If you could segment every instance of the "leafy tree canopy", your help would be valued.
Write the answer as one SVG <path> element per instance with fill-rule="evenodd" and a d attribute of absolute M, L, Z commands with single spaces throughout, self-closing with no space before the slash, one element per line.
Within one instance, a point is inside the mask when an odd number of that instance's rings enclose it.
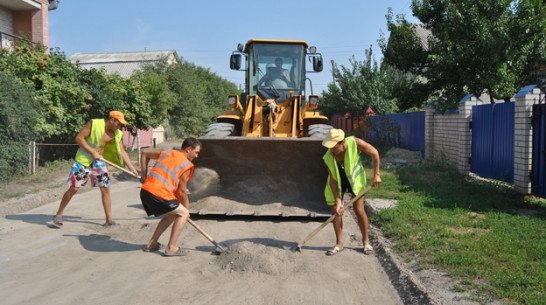
<path fill-rule="evenodd" d="M 239 92 L 235 84 L 224 79 L 211 72 L 207 69 L 186 61 L 182 60 L 180 64 L 173 64 L 169 65 L 163 64 L 147 67 L 144 71 L 145 76 L 151 73 L 162 76 L 165 80 L 165 84 L 168 88 L 169 92 L 168 96 L 169 102 L 166 109 L 168 120 L 168 126 L 167 130 L 172 137 L 176 137 L 199 136 L 204 134 L 207 126 L 220 114 L 222 110 L 228 108 L 227 99 L 228 94 L 238 94 Z"/>
<path fill-rule="evenodd" d="M 415 77 L 408 73 L 404 73 L 390 66 L 381 64 L 374 60 L 371 47 L 365 51 L 364 61 L 358 61 L 354 56 L 349 60 L 352 67 L 333 67 L 334 83 L 329 84 L 327 92 L 323 92 L 323 98 L 321 104 L 321 111 L 328 116 L 348 113 L 354 116 L 363 116 L 370 106 L 375 113 L 381 114 L 397 112 L 418 108 L 422 105 L 424 99 L 416 94 L 422 91 L 417 89 L 418 85 L 415 81 Z"/>
<path fill-rule="evenodd" d="M 456 103 L 467 93 L 479 95 L 483 92 L 488 92 L 493 103 L 493 98 L 509 100 L 522 86 L 531 83 L 539 83 L 544 74 L 536 73 L 538 67 L 546 63 L 546 8 L 542 0 L 485 0 L 481 1 L 467 0 L 412 0 L 412 12 L 421 21 L 422 25 L 410 24 L 403 15 L 394 18 L 390 10 L 387 16 L 387 23 L 391 35 L 387 44 L 383 39 L 381 44 L 385 62 L 400 69 L 428 79 L 427 89 L 429 96 L 439 94 L 438 103 L 446 109 L 456 107 Z"/>

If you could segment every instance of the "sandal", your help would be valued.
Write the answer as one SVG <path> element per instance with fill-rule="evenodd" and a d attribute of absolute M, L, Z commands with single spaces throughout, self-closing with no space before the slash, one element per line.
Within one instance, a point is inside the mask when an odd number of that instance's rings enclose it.
<path fill-rule="evenodd" d="M 147 252 L 156 252 L 160 250 L 162 246 L 162 244 L 158 242 L 153 246 L 149 248 L 148 247 L 144 247 L 142 250 L 142 251 Z"/>
<path fill-rule="evenodd" d="M 179 247 L 180 248 L 176 251 L 177 252 L 169 253 L 165 251 L 163 255 L 164 256 L 169 256 L 167 257 L 176 256 L 184 256 L 188 254 L 188 251 L 183 249 Z"/>
<path fill-rule="evenodd" d="M 365 255 L 369 255 L 373 253 L 373 248 L 370 244 L 366 244 L 364 247 L 363 251 Z"/>
<path fill-rule="evenodd" d="M 54 216 L 52 221 L 53 225 L 59 228 L 60 228 L 64 225 L 63 224 L 62 216 Z"/>
<path fill-rule="evenodd" d="M 326 254 L 328 256 L 332 256 L 338 253 L 339 252 L 343 251 L 343 249 L 341 249 L 337 246 L 335 246 L 335 247 L 327 251 Z"/>

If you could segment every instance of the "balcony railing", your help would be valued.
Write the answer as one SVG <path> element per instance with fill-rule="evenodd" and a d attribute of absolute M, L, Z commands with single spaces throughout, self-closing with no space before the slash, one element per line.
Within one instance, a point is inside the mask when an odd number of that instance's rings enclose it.
<path fill-rule="evenodd" d="M 29 40 L 29 39 L 18 36 L 16 36 L 2 32 L 0 32 L 0 48 L 4 49 L 13 50 L 13 48 L 18 42 L 23 41 L 32 43 L 33 46 L 36 46 L 38 43 Z"/>

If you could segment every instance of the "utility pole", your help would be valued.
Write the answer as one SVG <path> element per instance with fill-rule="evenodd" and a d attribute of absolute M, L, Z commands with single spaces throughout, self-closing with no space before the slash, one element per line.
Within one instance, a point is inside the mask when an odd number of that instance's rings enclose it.
<path fill-rule="evenodd" d="M 332 75 L 333 81 L 335 84 L 335 72 L 334 74 L 335 68 L 335 62 L 332 58 L 331 62 L 332 68 Z"/>

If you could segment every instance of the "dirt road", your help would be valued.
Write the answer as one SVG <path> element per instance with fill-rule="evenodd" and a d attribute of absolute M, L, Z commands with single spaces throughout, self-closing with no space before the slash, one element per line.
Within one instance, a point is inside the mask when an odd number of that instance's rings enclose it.
<path fill-rule="evenodd" d="M 7 215 L 0 223 L 0 298 L 3 304 L 246 304 L 404 304 L 375 255 L 363 256 L 358 229 L 349 213 L 345 213 L 345 250 L 333 257 L 324 256 L 325 251 L 335 243 L 331 227 L 326 228 L 304 246 L 301 254 L 290 250 L 318 226 L 318 222 L 286 222 L 197 220 L 198 224 L 228 249 L 218 257 L 210 254 L 215 247 L 188 223 L 180 238 L 183 248 L 191 250 L 187 257 L 164 257 L 157 253 L 144 253 L 141 249 L 150 236 L 158 220 L 146 217 L 139 200 L 140 182 L 123 180 L 112 187 L 113 211 L 119 226 L 103 228 L 104 215 L 100 201 L 100 192 L 95 189 L 76 195 L 66 210 L 64 227 L 58 230 L 46 225 L 58 206 L 58 201 L 51 202 L 23 213 Z"/>

